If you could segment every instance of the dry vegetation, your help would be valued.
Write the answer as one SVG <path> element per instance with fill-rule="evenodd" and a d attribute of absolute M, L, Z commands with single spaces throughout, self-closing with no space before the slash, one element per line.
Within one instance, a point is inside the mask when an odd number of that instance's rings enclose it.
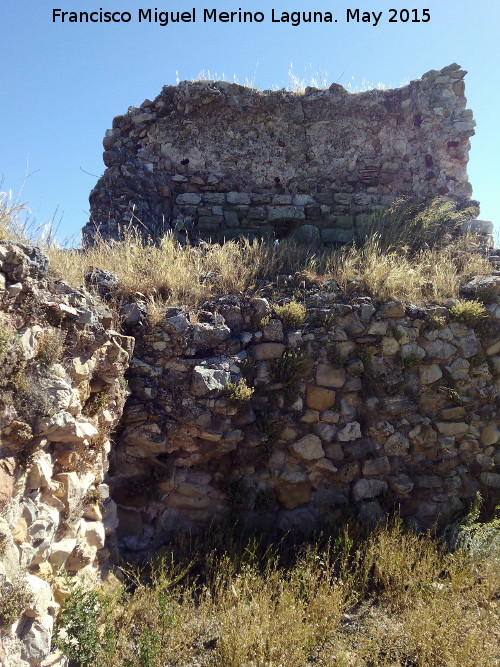
<path fill-rule="evenodd" d="M 82 286 L 86 273 L 95 267 L 117 273 L 119 278 L 118 301 L 139 292 L 144 294 L 152 312 L 158 312 L 166 304 L 185 304 L 193 306 L 218 294 L 237 294 L 254 288 L 258 280 L 276 281 L 281 274 L 304 276 L 321 284 L 334 280 L 343 292 L 355 281 L 375 299 L 396 298 L 420 303 L 426 301 L 441 302 L 448 298 L 456 298 L 462 285 L 474 275 L 491 273 L 491 265 L 476 252 L 477 240 L 472 237 L 453 237 L 450 233 L 468 213 L 457 210 L 448 202 L 436 201 L 425 207 L 405 206 L 401 203 L 373 218 L 374 232 L 361 243 L 336 250 L 313 251 L 285 240 L 279 243 L 238 241 L 220 244 L 182 247 L 168 234 L 156 244 L 145 244 L 131 233 L 121 242 L 101 241 L 86 250 L 61 248 L 51 241 L 41 243 L 51 258 L 51 269 L 74 286 Z M 23 206 L 9 205 L 8 199 L 0 197 L 0 239 L 28 240 L 33 242 L 36 235 L 21 224 Z"/>
<path fill-rule="evenodd" d="M 278 547 L 267 547 L 256 539 L 244 542 L 235 529 L 182 540 L 150 568 L 149 576 L 133 569 L 125 569 L 125 583 L 106 592 L 74 590 L 59 621 L 58 642 L 81 665 L 156 667 L 164 666 L 289 667 L 310 665 L 353 667 L 384 665 L 450 667 L 494 666 L 500 660 L 498 610 L 498 548 L 482 549 L 480 556 L 469 549 L 447 550 L 442 543 L 428 535 L 416 536 L 397 520 L 362 535 L 359 528 L 347 527 L 328 539 L 321 535 L 312 546 L 290 546 L 284 539 Z"/>

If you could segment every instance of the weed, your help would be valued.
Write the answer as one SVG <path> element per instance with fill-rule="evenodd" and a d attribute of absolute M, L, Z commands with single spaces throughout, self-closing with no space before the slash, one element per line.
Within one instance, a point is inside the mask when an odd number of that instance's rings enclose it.
<path fill-rule="evenodd" d="M 4 356 L 8 349 L 11 338 L 10 332 L 8 330 L 4 325 L 0 324 L 0 360 Z"/>
<path fill-rule="evenodd" d="M 238 366 L 239 365 L 241 373 L 246 380 L 247 384 L 251 385 L 254 383 L 257 369 L 257 365 L 255 360 L 251 357 L 247 357 L 239 362 Z"/>
<path fill-rule="evenodd" d="M 345 366 L 347 359 L 347 355 L 341 353 L 337 345 L 327 348 L 327 359 L 333 366 L 337 368 L 341 368 Z"/>
<path fill-rule="evenodd" d="M 442 316 L 439 316 L 433 313 L 429 313 L 424 324 L 423 330 L 425 331 L 442 330 L 446 325 L 446 318 Z"/>
<path fill-rule="evenodd" d="M 472 209 L 460 209 L 455 203 L 437 198 L 430 203 L 399 199 L 395 200 L 387 209 L 373 215 L 368 228 L 369 237 L 376 237 L 381 249 L 386 251 L 396 247 L 406 247 L 413 254 L 426 248 L 441 245 L 450 238 L 450 234 L 469 216 L 473 213 Z M 366 237 L 361 240 L 366 242 Z"/>
<path fill-rule="evenodd" d="M 64 350 L 64 345 L 66 337 L 66 332 L 60 329 L 44 329 L 39 340 L 36 358 L 42 365 L 49 367 L 61 360 Z"/>
<path fill-rule="evenodd" d="M 84 505 L 100 504 L 103 500 L 101 492 L 98 488 L 90 488 L 86 493 L 83 499 Z"/>
<path fill-rule="evenodd" d="M 480 323 L 483 319 L 487 317 L 487 313 L 483 304 L 476 300 L 460 300 L 450 310 L 450 316 L 457 321 L 466 324 L 467 326 L 474 327 Z"/>
<path fill-rule="evenodd" d="M 405 371 L 409 371 L 413 370 L 417 368 L 421 365 L 423 360 L 421 356 L 416 352 L 411 352 L 407 354 L 404 354 L 400 351 L 398 351 L 395 356 L 395 360 L 401 367 Z"/>
<path fill-rule="evenodd" d="M 244 478 L 236 478 L 236 479 L 225 481 L 221 481 L 219 485 L 221 489 L 226 495 L 227 502 L 231 508 L 235 510 L 242 509 L 246 509 L 249 497 L 248 486 Z"/>
<path fill-rule="evenodd" d="M 271 488 L 267 489 L 260 489 L 256 494 L 254 507 L 255 511 L 265 512 L 270 510 L 276 506 L 277 500 L 277 496 L 275 491 Z"/>
<path fill-rule="evenodd" d="M 445 393 L 452 402 L 458 405 L 464 405 L 466 402 L 456 389 L 445 385 L 437 386 L 437 391 L 442 392 L 440 393 Z"/>
<path fill-rule="evenodd" d="M 403 332 L 402 331 L 399 327 L 395 326 L 392 330 L 392 337 L 398 342 L 400 342 L 403 336 Z"/>
<path fill-rule="evenodd" d="M 18 579 L 11 583 L 4 583 L 1 590 L 0 599 L 0 628 L 5 628 L 11 625 L 17 621 L 29 603 L 31 598 L 24 581 Z"/>
<path fill-rule="evenodd" d="M 294 327 L 302 325 L 304 323 L 306 316 L 306 309 L 304 305 L 299 303 L 296 301 L 291 301 L 281 306 L 276 306 L 275 309 L 276 314 L 281 320 L 285 327 Z"/>
<path fill-rule="evenodd" d="M 488 359 L 484 350 L 481 348 L 476 355 L 475 355 L 469 359 L 471 366 L 475 368 L 479 367 L 484 364 L 487 360 Z"/>
<path fill-rule="evenodd" d="M 290 406 L 297 398 L 299 390 L 299 382 L 305 366 L 302 352 L 294 350 L 290 351 L 285 351 L 281 357 L 271 360 L 270 367 L 270 373 L 272 382 L 282 384 L 286 403 Z"/>
<path fill-rule="evenodd" d="M 272 413 L 268 408 L 264 410 L 258 410 L 255 412 L 256 416 L 256 427 L 260 434 L 264 436 L 265 439 L 263 445 L 264 454 L 269 458 L 273 453 L 279 436 L 283 429 L 283 423 L 277 415 Z"/>
<path fill-rule="evenodd" d="M 101 412 L 108 406 L 110 398 L 108 391 L 99 391 L 91 394 L 85 405 L 83 409 L 83 414 L 90 417 L 94 417 Z"/>
<path fill-rule="evenodd" d="M 358 345 L 356 349 L 354 354 L 363 362 L 364 370 L 365 373 L 372 372 L 373 368 L 373 351 L 370 347 Z"/>
<path fill-rule="evenodd" d="M 231 403 L 237 405 L 241 405 L 249 401 L 254 392 L 254 388 L 247 385 L 245 378 L 240 378 L 237 383 L 228 382 L 225 391 L 226 399 Z"/>
<path fill-rule="evenodd" d="M 40 300 L 33 294 L 29 293 L 25 298 L 22 304 L 22 312 L 25 324 L 27 326 L 43 321 L 44 315 L 44 311 Z"/>
<path fill-rule="evenodd" d="M 306 543 L 288 535 L 273 544 L 264 528 L 260 537 L 245 532 L 239 524 L 202 532 L 199 536 L 180 536 L 167 546 L 165 555 L 142 570 L 124 570 L 125 586 L 106 596 L 99 592 L 74 589 L 60 615 L 56 634 L 57 644 L 76 665 L 107 667 L 157 667 L 161 665 L 187 665 L 200 663 L 227 667 L 277 665 L 297 667 L 311 663 L 330 665 L 412 665 L 416 667 L 476 667 L 480 655 L 481 666 L 494 667 L 498 657 L 498 631 L 496 601 L 498 590 L 497 549 L 469 549 L 477 534 L 498 533 L 495 525 L 473 528 L 474 538 L 450 549 L 428 534 L 417 535 L 398 520 L 382 522 L 369 532 L 356 525 L 337 526 Z M 264 508 L 273 508 L 272 494 L 264 502 Z"/>
<path fill-rule="evenodd" d="M 486 305 L 496 303 L 498 302 L 499 292 L 495 285 L 484 285 L 477 290 L 476 297 L 478 301 Z"/>
<path fill-rule="evenodd" d="M 17 454 L 17 459 L 18 463 L 23 470 L 28 470 L 31 466 L 33 462 L 35 451 L 36 453 L 36 442 L 35 438 L 30 440 L 27 440 L 19 450 Z"/>
<path fill-rule="evenodd" d="M 2 559 L 5 554 L 8 542 L 8 535 L 4 532 L 0 530 L 0 559 Z"/>
<path fill-rule="evenodd" d="M 260 329 L 264 329 L 269 323 L 271 318 L 269 317 L 271 316 L 266 316 L 262 318 L 261 318 L 259 322 L 257 324 L 257 328 Z"/>

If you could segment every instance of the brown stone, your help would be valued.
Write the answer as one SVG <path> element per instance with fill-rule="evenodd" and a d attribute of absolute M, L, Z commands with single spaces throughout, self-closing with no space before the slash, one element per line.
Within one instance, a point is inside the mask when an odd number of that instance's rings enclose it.
<path fill-rule="evenodd" d="M 294 483 L 283 480 L 278 478 L 275 483 L 275 488 L 280 504 L 287 509 L 294 509 L 299 506 L 309 502 L 311 494 L 312 485 L 309 481 L 305 481 Z"/>
<path fill-rule="evenodd" d="M 327 410 L 334 405 L 336 393 L 335 392 L 309 383 L 306 387 L 306 404 L 308 408 L 323 411 Z"/>

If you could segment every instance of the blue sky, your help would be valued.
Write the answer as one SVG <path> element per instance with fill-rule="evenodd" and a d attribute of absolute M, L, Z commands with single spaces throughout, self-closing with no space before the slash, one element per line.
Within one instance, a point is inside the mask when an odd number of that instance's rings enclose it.
<path fill-rule="evenodd" d="M 76 235 L 88 219 L 88 195 L 104 168 L 102 161 L 102 139 L 113 118 L 147 98 L 154 99 L 164 85 L 191 78 L 203 71 L 243 83 L 250 79 L 263 89 L 288 86 L 290 62 L 297 77 L 307 81 L 319 71 L 321 79 L 360 88 L 365 81 L 396 88 L 432 69 L 439 69 L 455 61 L 470 72 L 466 79 L 466 95 L 477 122 L 469 166 L 469 178 L 482 207 L 481 217 L 500 224 L 499 124 L 500 92 L 500 0 L 455 0 L 394 0 L 309 2 L 261 0 L 230 2 L 219 0 L 145 3 L 129 1 L 2 0 L 0 19 L 0 61 L 2 85 L 0 171 L 4 189 L 10 189 L 28 203 L 39 225 L 56 216 L 60 238 Z M 52 10 L 91 11 L 101 8 L 105 11 L 130 11 L 134 19 L 128 24 L 64 24 L 52 22 Z M 265 12 L 266 21 L 259 24 L 205 24 L 200 18 L 203 8 L 231 11 L 239 9 Z M 277 11 L 331 11 L 339 23 L 294 26 L 271 22 L 271 8 Z M 197 22 L 165 26 L 136 22 L 138 10 L 158 7 L 160 11 L 189 11 L 197 7 Z M 387 23 L 388 8 L 429 9 L 431 20 L 427 23 Z M 385 13 L 379 25 L 345 23 L 346 8 Z"/>

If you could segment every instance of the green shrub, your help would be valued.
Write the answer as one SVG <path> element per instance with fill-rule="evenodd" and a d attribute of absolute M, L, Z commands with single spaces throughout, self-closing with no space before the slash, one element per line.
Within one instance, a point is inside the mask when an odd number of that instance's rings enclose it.
<path fill-rule="evenodd" d="M 87 590 L 81 587 L 75 587 L 67 599 L 58 620 L 57 629 L 54 638 L 55 645 L 80 667 L 97 666 L 103 663 L 102 657 L 106 653 L 107 645 L 111 639 L 106 633 L 107 625 L 103 621 L 109 601 L 107 597 L 94 590 Z"/>
<path fill-rule="evenodd" d="M 295 301 L 291 301 L 281 306 L 276 306 L 275 309 L 276 314 L 281 320 L 284 326 L 287 327 L 299 326 L 304 323 L 306 315 L 306 309 L 304 305 Z"/>

